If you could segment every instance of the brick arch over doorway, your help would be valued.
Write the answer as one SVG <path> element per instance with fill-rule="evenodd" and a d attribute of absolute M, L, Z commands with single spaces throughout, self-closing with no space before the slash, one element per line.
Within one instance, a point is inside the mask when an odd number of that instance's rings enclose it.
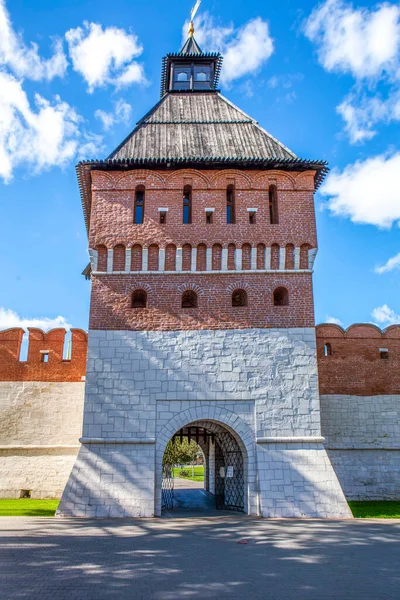
<path fill-rule="evenodd" d="M 170 439 L 181 429 L 188 426 L 205 428 L 216 433 L 223 430 L 230 432 L 237 442 L 243 454 L 244 471 L 245 510 L 246 514 L 258 515 L 258 495 L 256 485 L 256 459 L 254 435 L 250 427 L 242 419 L 232 412 L 217 405 L 212 406 L 197 406 L 179 413 L 162 426 L 157 434 L 156 443 L 156 471 L 155 476 L 156 480 L 155 493 L 155 516 L 161 516 L 162 462 L 165 449 Z"/>

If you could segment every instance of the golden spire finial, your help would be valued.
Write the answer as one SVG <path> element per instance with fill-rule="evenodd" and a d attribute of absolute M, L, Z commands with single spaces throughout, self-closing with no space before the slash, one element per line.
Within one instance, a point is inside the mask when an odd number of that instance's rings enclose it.
<path fill-rule="evenodd" d="M 191 18 L 188 31 L 189 37 L 193 37 L 195 29 L 194 30 L 194 25 L 193 21 L 196 14 L 200 6 L 202 0 L 197 0 L 197 1 L 194 7 L 191 12 Z"/>

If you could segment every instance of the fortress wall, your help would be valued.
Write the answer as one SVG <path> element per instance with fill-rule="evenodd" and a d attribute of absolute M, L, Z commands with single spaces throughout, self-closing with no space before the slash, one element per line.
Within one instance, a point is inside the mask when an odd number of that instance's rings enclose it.
<path fill-rule="evenodd" d="M 325 447 L 347 498 L 357 500 L 400 499 L 400 326 L 392 326 L 383 331 L 372 325 L 354 325 L 345 330 L 335 325 L 327 324 L 317 326 L 317 347 L 321 401 L 321 416 L 322 434 L 326 438 Z M 323 349 L 330 344 L 330 355 Z"/>
<path fill-rule="evenodd" d="M 21 490 L 30 490 L 33 498 L 60 497 L 79 449 L 79 439 L 81 435 L 83 414 L 84 382 L 0 382 L 0 497 L 19 497 Z"/>
<path fill-rule="evenodd" d="M 326 439 L 325 444 L 328 454 L 347 498 L 357 500 L 384 500 L 400 498 L 400 395 L 359 396 L 345 395 L 321 395 L 321 406 L 322 433 Z"/>
<path fill-rule="evenodd" d="M 382 331 L 372 324 L 355 324 L 345 330 L 336 325 L 330 324 L 317 325 L 316 331 L 317 337 L 317 351 L 320 392 L 323 396 L 333 394 L 363 396 L 388 395 L 395 395 L 400 394 L 400 325 L 393 325 Z M 331 355 L 325 355 L 324 350 L 325 345 L 330 345 Z M 387 354 L 380 352 L 387 349 Z"/>
<path fill-rule="evenodd" d="M 64 328 L 54 329 L 46 333 L 40 329 L 34 328 L 28 328 L 29 335 L 27 361 L 20 360 L 24 331 L 21 327 L 0 331 L 0 381 L 32 381 L 55 382 L 74 382 L 84 380 L 86 369 L 87 345 L 87 333 L 80 329 L 71 329 L 71 356 L 67 359 L 63 359 L 66 332 Z"/>
<path fill-rule="evenodd" d="M 350 327 L 346 332 L 334 325 L 319 325 L 317 329 L 318 364 L 321 396 L 321 417 L 322 433 L 329 456 L 347 497 L 351 499 L 367 499 L 400 498 L 400 419 L 399 350 L 400 326 L 393 326 L 383 332 L 370 325 Z M 0 497 L 17 497 L 22 489 L 32 489 L 32 496 L 43 497 L 60 496 L 77 454 L 81 434 L 87 345 L 86 333 L 79 330 L 72 330 L 72 360 L 62 360 L 65 330 L 54 330 L 45 334 L 39 330 L 30 329 L 30 347 L 26 363 L 19 360 L 23 329 L 13 329 L 0 332 Z M 40 350 L 49 350 L 49 362 L 41 362 Z M 331 343 L 332 355 L 324 357 L 324 343 Z M 388 359 L 380 358 L 380 348 L 388 348 Z"/>
<path fill-rule="evenodd" d="M 19 361 L 23 329 L 11 329 L 0 332 L 0 497 L 19 497 L 22 489 L 31 491 L 31 497 L 41 498 L 60 497 L 78 452 L 82 426 L 86 358 L 87 338 L 85 331 L 72 330 L 72 355 L 70 360 L 63 360 L 63 345 L 66 332 L 62 329 L 53 330 L 46 334 L 39 329 L 31 329 L 29 333 L 28 361 Z M 42 362 L 42 351 L 48 351 L 48 362 Z"/>

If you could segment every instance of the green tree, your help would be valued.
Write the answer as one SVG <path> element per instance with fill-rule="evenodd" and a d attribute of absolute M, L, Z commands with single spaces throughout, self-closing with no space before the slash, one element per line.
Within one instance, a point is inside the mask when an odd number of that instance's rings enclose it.
<path fill-rule="evenodd" d="M 169 464 L 171 465 L 178 464 L 182 465 L 194 462 L 200 449 L 197 443 L 191 440 L 189 445 L 188 438 L 183 438 L 181 443 L 180 439 L 170 440 L 166 448 L 163 459 L 163 464 Z"/>

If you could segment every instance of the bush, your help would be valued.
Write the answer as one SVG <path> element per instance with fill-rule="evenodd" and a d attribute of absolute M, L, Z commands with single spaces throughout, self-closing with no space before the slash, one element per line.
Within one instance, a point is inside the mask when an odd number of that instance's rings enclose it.
<path fill-rule="evenodd" d="M 189 477 L 190 474 L 189 471 L 185 470 L 181 470 L 179 474 L 181 478 L 182 477 Z"/>

